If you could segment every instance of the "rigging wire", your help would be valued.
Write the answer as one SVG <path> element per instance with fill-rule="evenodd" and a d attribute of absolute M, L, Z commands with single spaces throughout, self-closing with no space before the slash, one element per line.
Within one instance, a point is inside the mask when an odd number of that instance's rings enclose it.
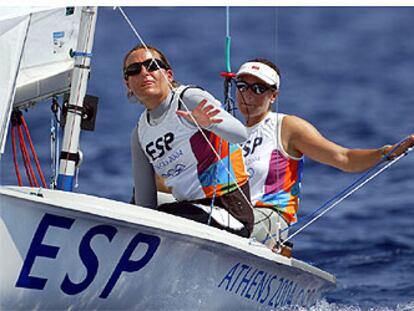
<path fill-rule="evenodd" d="M 230 59 L 231 45 L 230 26 L 230 8 L 228 5 L 226 8 L 226 43 L 225 48 L 226 46 L 225 53 L 225 58 L 226 64 L 225 62 L 227 73 L 231 73 L 231 57 Z"/>
<path fill-rule="evenodd" d="M 279 185 L 280 178 L 280 169 L 279 164 L 280 156 L 279 147 L 282 146 L 282 142 L 280 141 L 282 126 L 282 124 L 279 124 L 279 93 L 278 93 L 275 101 L 276 123 L 276 143 L 277 147 L 276 156 L 276 184 Z M 281 204 L 281 199 L 279 194 L 277 197 L 277 207 L 274 209 L 278 215 L 278 221 L 277 219 L 278 226 L 276 239 L 280 244 L 283 231 L 281 229 L 281 221 L 285 221 L 280 210 Z M 277 51 L 278 29 L 278 12 L 276 6 L 273 11 L 274 13 L 274 46 L 273 50 L 274 56 L 274 63 L 277 63 Z M 266 238 L 262 243 L 265 243 L 270 238 Z M 283 189 L 277 189 L 277 192 L 279 192 Z M 279 84 L 279 89 L 276 91 L 279 92 L 280 88 L 280 82 Z"/>
<path fill-rule="evenodd" d="M 231 66 L 230 57 L 231 47 L 230 24 L 230 9 L 228 5 L 226 8 L 226 27 L 225 56 L 225 60 L 226 72 L 224 76 L 223 74 L 224 80 L 224 103 L 226 108 L 230 113 L 231 107 L 231 101 L 229 100 L 230 96 L 231 88 Z M 228 187 L 230 184 L 230 161 L 229 159 L 227 166 L 227 181 Z M 230 144 L 227 144 L 227 154 L 230 159 L 230 145 Z M 218 170 L 219 166 L 216 166 L 216 175 L 218 174 Z M 230 214 L 228 214 L 228 222 L 230 222 Z M 220 147 L 222 143 L 222 139 L 220 136 Z M 211 207 L 212 212 L 214 202 L 212 202 Z M 223 150 L 220 149 L 220 155 Z M 215 191 L 216 189 L 216 182 L 215 180 Z"/>

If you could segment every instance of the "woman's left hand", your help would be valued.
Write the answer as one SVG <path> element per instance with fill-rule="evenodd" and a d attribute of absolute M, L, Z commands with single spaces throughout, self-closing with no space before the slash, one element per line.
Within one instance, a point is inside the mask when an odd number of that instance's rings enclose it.
<path fill-rule="evenodd" d="M 184 117 L 187 121 L 194 123 L 196 122 L 199 126 L 203 128 L 207 128 L 214 124 L 220 123 L 224 120 L 219 118 L 213 118 L 220 113 L 220 109 L 212 105 L 207 105 L 207 100 L 203 99 L 197 106 L 193 111 L 187 111 L 179 110 L 176 112 L 178 116 Z"/>

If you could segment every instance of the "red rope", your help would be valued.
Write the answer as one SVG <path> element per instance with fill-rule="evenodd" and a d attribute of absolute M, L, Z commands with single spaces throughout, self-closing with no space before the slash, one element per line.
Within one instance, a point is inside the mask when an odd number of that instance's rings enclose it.
<path fill-rule="evenodd" d="M 30 186 L 33 186 L 33 182 L 32 182 L 31 178 L 27 164 L 27 162 L 25 160 L 25 154 L 23 150 L 24 147 L 22 145 L 21 137 L 20 135 L 19 126 L 17 126 L 18 132 L 19 144 L 22 158 L 26 173 L 26 175 L 29 181 Z"/>
<path fill-rule="evenodd" d="M 25 143 L 22 130 L 19 124 L 18 129 L 18 130 L 20 145 L 23 161 L 26 171 L 27 176 L 29 180 L 30 186 L 33 187 L 33 186 L 38 187 L 38 185 L 33 169 L 31 165 L 30 159 Z"/>
<path fill-rule="evenodd" d="M 39 161 L 32 142 L 28 128 L 23 116 L 22 114 L 21 116 L 21 120 L 24 127 L 27 138 L 32 152 L 33 157 L 35 160 L 36 166 L 43 185 L 43 188 L 47 188 L 46 182 L 44 176 L 40 167 Z"/>
<path fill-rule="evenodd" d="M 21 181 L 21 176 L 19 170 L 17 159 L 16 138 L 15 140 L 15 128 L 13 125 L 12 130 L 12 140 L 13 154 L 13 158 L 15 169 L 16 175 L 18 182 L 19 186 L 23 187 L 22 179 Z"/>
<path fill-rule="evenodd" d="M 13 155 L 13 159 L 15 167 L 16 175 L 18 180 L 19 186 L 23 186 L 23 184 L 19 170 L 17 156 L 16 139 L 16 135 L 15 130 L 17 126 L 17 131 L 22 159 L 25 169 L 28 180 L 31 187 L 39 187 L 36 177 L 35 173 L 32 166 L 30 157 L 23 133 L 21 125 L 23 124 L 27 139 L 29 143 L 32 155 L 36 163 L 37 170 L 44 188 L 48 188 L 42 171 L 41 170 L 39 161 L 32 142 L 28 127 L 25 121 L 23 116 L 20 111 L 14 111 L 12 118 L 12 135 Z"/>

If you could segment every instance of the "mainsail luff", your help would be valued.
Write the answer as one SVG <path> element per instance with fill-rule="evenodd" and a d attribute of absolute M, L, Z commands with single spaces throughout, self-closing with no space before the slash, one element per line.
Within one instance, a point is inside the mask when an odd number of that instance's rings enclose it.
<path fill-rule="evenodd" d="M 77 164 L 80 160 L 79 149 L 79 142 L 81 126 L 83 101 L 85 96 L 90 67 L 90 59 L 93 43 L 97 12 L 97 7 L 86 7 L 82 9 L 82 14 L 77 49 L 74 53 L 75 59 L 75 67 L 73 73 L 69 103 L 68 107 L 67 120 L 65 126 L 62 150 L 60 156 L 60 160 L 59 173 L 57 183 L 57 188 L 61 190 L 72 191 L 75 172 Z"/>
<path fill-rule="evenodd" d="M 10 18 L 0 18 L 0 47 L 8 46 L 8 48 L 0 48 L 0 57 L 3 61 L 2 69 L 0 72 L 0 98 L 1 102 L 0 109 L 0 157 L 4 150 L 8 129 L 15 93 L 15 87 L 23 51 L 24 44 L 28 29 L 30 18 L 30 14 L 26 14 L 26 15 Z"/>

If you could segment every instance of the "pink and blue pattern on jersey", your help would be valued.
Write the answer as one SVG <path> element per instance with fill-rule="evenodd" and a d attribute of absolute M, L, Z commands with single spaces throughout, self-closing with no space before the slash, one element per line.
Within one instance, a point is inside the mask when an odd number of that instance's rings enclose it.
<path fill-rule="evenodd" d="M 290 224 L 297 221 L 296 215 L 299 205 L 300 193 L 303 165 L 303 159 L 297 160 L 285 157 L 282 153 L 277 150 L 273 150 L 271 155 L 268 174 L 265 183 L 264 195 L 254 205 L 258 207 L 272 207 L 281 213 L 284 219 Z"/>
<path fill-rule="evenodd" d="M 237 189 L 237 185 L 241 186 L 248 182 L 248 174 L 244 162 L 241 148 L 237 145 L 229 143 L 213 133 L 205 130 L 204 132 L 207 137 L 216 151 L 220 156 L 221 161 L 218 160 L 217 157 L 200 132 L 195 133 L 190 140 L 192 150 L 197 160 L 197 167 L 198 177 L 204 193 L 207 198 L 212 198 L 214 195 L 218 197 Z"/>

